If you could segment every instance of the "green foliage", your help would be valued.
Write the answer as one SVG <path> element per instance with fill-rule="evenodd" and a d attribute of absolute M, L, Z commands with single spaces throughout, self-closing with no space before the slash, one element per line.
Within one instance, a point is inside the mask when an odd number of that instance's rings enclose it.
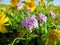
<path fill-rule="evenodd" d="M 27 8 L 26 10 L 24 6 L 21 10 L 19 10 L 15 9 L 17 10 L 10 8 L 10 5 L 4 6 L 5 5 L 2 6 L 1 4 L 0 9 L 1 12 L 0 13 L 3 12 L 7 15 L 5 16 L 8 16 L 9 20 L 7 23 L 10 25 L 8 26 L 6 26 L 4 25 L 8 32 L 6 33 L 1 33 L 0 36 L 1 36 L 0 39 L 0 44 L 3 45 L 12 45 L 10 44 L 14 45 L 12 44 L 16 45 L 45 45 L 45 43 L 46 39 L 45 39 L 48 35 L 48 33 L 49 35 L 51 31 L 55 29 L 58 29 L 60 32 L 60 15 L 56 14 L 56 12 L 58 8 L 59 7 L 57 7 L 53 5 L 49 5 L 47 4 L 45 8 L 40 2 L 40 4 L 36 6 L 36 8 L 33 12 L 31 11 L 32 12 L 27 11 Z M 38 28 L 33 28 L 31 33 L 28 27 L 24 27 L 23 29 L 22 25 L 22 21 L 26 18 L 30 17 L 31 15 L 35 15 L 38 22 Z M 42 20 L 40 23 L 38 16 L 39 18 L 39 14 L 41 13 L 47 17 L 47 20 L 45 24 Z M 55 20 L 52 16 L 51 16 L 49 12 L 52 10 L 50 9 L 53 8 L 52 11 L 54 11 L 54 13 L 56 16 Z M 57 44 L 55 45 L 60 45 L 60 41 L 58 39 L 56 42 Z M 53 1 L 54 0 L 47 0 L 47 3 L 49 3 Z M 56 21 L 54 22 L 52 21 Z M 51 7 L 50 8 L 50 6 L 51 6 Z M 3 7 L 3 8 L 2 9 L 2 7 Z M 5 9 L 5 10 L 4 11 L 4 9 Z M 11 11 L 10 12 L 10 10 L 11 10 Z M 57 21 L 57 24 L 56 22 Z M 19 44 L 19 43 L 20 43 L 21 44 Z"/>

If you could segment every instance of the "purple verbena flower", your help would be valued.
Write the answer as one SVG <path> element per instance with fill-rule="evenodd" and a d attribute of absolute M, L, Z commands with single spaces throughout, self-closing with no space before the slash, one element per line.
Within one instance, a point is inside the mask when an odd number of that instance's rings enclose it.
<path fill-rule="evenodd" d="M 53 11 L 50 11 L 50 15 L 53 16 L 51 17 L 55 19 L 56 17 L 56 16 Z"/>
<path fill-rule="evenodd" d="M 26 18 L 22 21 L 22 26 L 27 28 L 31 31 L 29 32 L 32 32 L 32 28 L 37 28 L 38 26 L 38 22 L 36 18 L 35 19 L 35 15 L 31 15 L 30 17 Z"/>
<path fill-rule="evenodd" d="M 47 17 L 41 13 L 39 15 L 39 19 L 41 22 L 45 22 L 46 24 L 47 18 Z"/>

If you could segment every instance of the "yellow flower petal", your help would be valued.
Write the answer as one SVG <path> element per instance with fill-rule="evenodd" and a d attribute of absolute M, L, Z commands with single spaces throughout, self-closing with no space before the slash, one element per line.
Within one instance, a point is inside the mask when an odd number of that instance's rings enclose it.
<path fill-rule="evenodd" d="M 35 10 L 36 6 L 32 8 L 31 7 L 32 12 Z"/>
<path fill-rule="evenodd" d="M 9 26 L 11 24 L 4 24 L 5 26 Z"/>
<path fill-rule="evenodd" d="M 3 25 L 5 25 L 3 24 L 9 21 L 9 18 L 7 17 L 6 16 L 4 13 L 1 13 L 0 16 L 0 32 L 5 33 L 3 32 L 7 32 L 7 31 L 4 27 Z"/>
<path fill-rule="evenodd" d="M 27 1 L 29 0 L 25 0 L 25 2 L 31 2 L 31 1 L 34 2 L 36 0 L 31 0 Z"/>
<path fill-rule="evenodd" d="M 0 32 L 4 33 L 8 31 L 3 27 L 0 27 Z"/>
<path fill-rule="evenodd" d="M 2 21 L 2 25 L 3 24 L 9 21 L 9 18 L 7 17 Z"/>
<path fill-rule="evenodd" d="M 0 16 L 0 23 L 2 23 L 2 21 L 5 17 L 6 15 L 2 13 Z"/>

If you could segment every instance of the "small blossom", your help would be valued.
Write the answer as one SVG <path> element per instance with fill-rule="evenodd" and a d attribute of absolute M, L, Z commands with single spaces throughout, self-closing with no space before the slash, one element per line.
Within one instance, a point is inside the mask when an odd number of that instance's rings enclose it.
<path fill-rule="evenodd" d="M 38 26 L 38 22 L 36 18 L 35 19 L 35 15 L 31 15 L 29 18 L 25 18 L 22 22 L 22 26 L 27 28 L 31 31 L 29 32 L 32 32 L 32 28 L 37 28 Z"/>
<path fill-rule="evenodd" d="M 39 15 L 39 20 L 45 22 L 46 24 L 47 17 L 41 13 Z"/>
<path fill-rule="evenodd" d="M 23 8 L 23 4 L 22 3 L 18 3 L 17 5 L 18 9 L 19 10 Z"/>
<path fill-rule="evenodd" d="M 51 17 L 55 19 L 56 17 L 56 16 L 53 11 L 50 11 L 50 15 L 53 16 Z"/>

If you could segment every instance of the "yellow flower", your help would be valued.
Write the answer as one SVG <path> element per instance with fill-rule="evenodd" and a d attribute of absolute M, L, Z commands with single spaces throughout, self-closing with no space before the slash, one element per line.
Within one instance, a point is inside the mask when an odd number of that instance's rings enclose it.
<path fill-rule="evenodd" d="M 4 13 L 1 13 L 0 16 L 0 32 L 2 32 L 3 33 L 8 31 L 4 28 L 4 25 L 7 21 L 8 23 L 9 18 L 7 17 L 6 16 Z"/>
<path fill-rule="evenodd" d="M 59 41 L 60 37 L 60 32 L 56 29 L 52 30 L 52 31 L 48 36 L 48 38 L 54 40 L 58 39 Z"/>
<path fill-rule="evenodd" d="M 20 2 L 20 0 L 10 0 L 11 4 L 12 7 L 16 7 L 16 4 Z"/>
<path fill-rule="evenodd" d="M 36 7 L 34 2 L 33 1 L 27 2 L 29 1 L 25 2 L 25 6 L 27 9 L 28 10 L 34 11 Z"/>
<path fill-rule="evenodd" d="M 45 45 L 48 45 L 49 40 L 50 41 L 50 45 L 55 45 L 55 41 L 58 40 L 60 40 L 60 31 L 57 30 L 57 29 L 53 29 L 55 30 L 51 30 L 53 31 L 48 35 L 46 39 L 48 40 L 46 41 Z"/>

